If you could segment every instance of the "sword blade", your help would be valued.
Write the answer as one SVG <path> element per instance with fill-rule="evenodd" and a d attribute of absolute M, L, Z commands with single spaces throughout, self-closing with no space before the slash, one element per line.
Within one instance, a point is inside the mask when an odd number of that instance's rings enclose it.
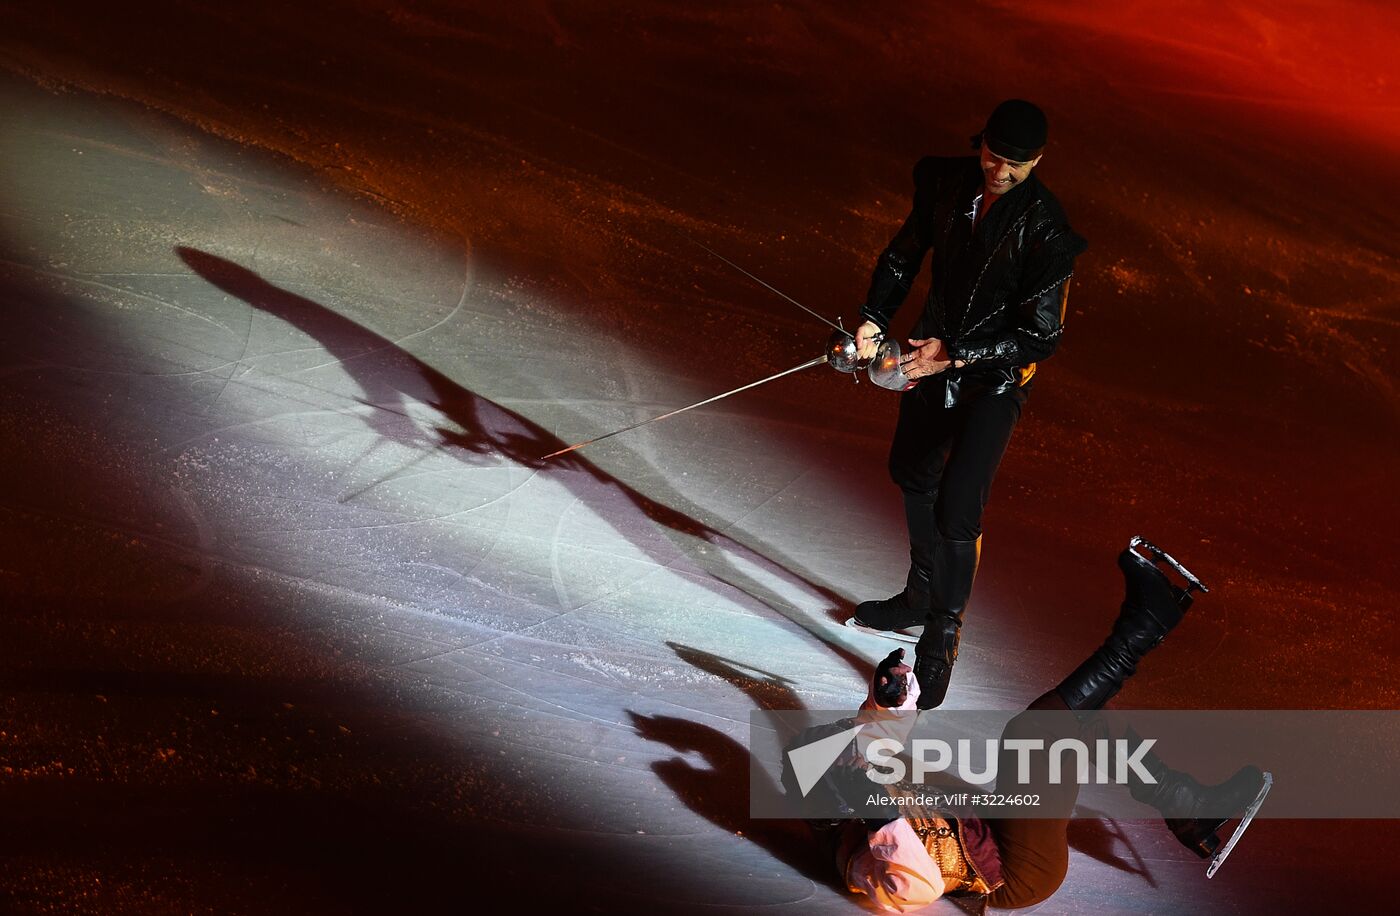
<path fill-rule="evenodd" d="M 831 321 L 745 269 L 687 234 L 686 238 L 696 245 L 723 262 L 824 323 L 849 337 L 854 336 L 836 323 Z"/>
<path fill-rule="evenodd" d="M 816 365 L 827 362 L 827 355 L 823 355 L 781 372 L 704 400 L 631 425 L 592 439 L 569 446 L 544 456 L 541 460 L 549 460 L 603 440 L 717 401 Z"/>

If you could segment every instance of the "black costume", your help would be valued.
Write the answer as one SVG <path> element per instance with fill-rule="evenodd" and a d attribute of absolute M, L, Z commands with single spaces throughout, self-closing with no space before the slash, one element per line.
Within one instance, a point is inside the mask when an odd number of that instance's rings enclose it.
<path fill-rule="evenodd" d="M 914 169 L 915 196 L 912 212 L 877 262 L 862 316 L 884 331 L 905 298 L 926 254 L 933 252 L 930 293 L 912 336 L 942 340 L 950 359 L 966 364 L 925 378 L 902 396 L 899 419 L 889 458 L 890 475 L 903 492 L 911 547 L 911 567 L 905 592 L 885 601 L 862 603 L 855 615 L 860 622 L 880 631 L 925 624 L 918 650 L 924 709 L 941 704 L 957 651 L 958 635 L 979 559 L 982 514 L 994 476 L 1028 393 L 1037 362 L 1052 355 L 1060 337 L 1074 259 L 1087 245 L 1070 227 L 1056 199 L 1033 174 L 988 204 L 981 202 L 984 179 L 978 157 L 923 158 Z"/>

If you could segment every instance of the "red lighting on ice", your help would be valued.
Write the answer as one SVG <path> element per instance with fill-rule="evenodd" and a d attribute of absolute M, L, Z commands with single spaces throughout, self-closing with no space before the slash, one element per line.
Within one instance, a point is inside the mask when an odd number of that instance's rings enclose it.
<path fill-rule="evenodd" d="M 1110 69 L 1109 80 L 1119 88 L 1191 96 L 1202 101 L 1217 100 L 1264 111 L 1280 126 L 1321 119 L 1394 148 L 1400 146 L 1400 83 L 1393 37 L 1400 32 L 1400 6 L 1365 2 L 1290 2 L 1263 4 L 1236 4 L 1192 1 L 1171 3 L 1107 0 L 1062 4 L 1005 0 L 997 5 L 1020 17 L 1063 29 L 1065 39 L 1084 46 L 1103 62 L 1087 66 Z"/>

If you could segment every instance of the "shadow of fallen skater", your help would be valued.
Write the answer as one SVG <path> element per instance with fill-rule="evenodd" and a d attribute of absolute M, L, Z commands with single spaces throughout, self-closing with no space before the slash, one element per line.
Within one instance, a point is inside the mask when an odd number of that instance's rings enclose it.
<path fill-rule="evenodd" d="M 1148 864 L 1129 835 L 1123 831 L 1119 823 L 1102 815 L 1095 816 L 1096 812 L 1078 809 L 1076 818 L 1070 821 L 1067 831 L 1067 840 L 1071 849 L 1124 873 L 1140 876 L 1148 885 L 1155 888 L 1159 885 Z M 1127 851 L 1127 856 L 1118 853 L 1120 848 Z"/>
<path fill-rule="evenodd" d="M 779 786 L 764 776 L 750 784 L 751 754 L 741 743 L 713 728 L 687 719 L 662 715 L 650 716 L 632 711 L 627 712 L 641 737 L 670 747 L 679 754 L 698 754 L 708 766 L 696 766 L 679 757 L 654 763 L 651 768 L 685 805 L 728 833 L 742 835 L 814 883 L 839 888 L 835 868 L 825 860 L 808 827 L 800 821 L 750 818 L 748 805 L 767 802 L 782 794 Z"/>
<path fill-rule="evenodd" d="M 656 762 L 651 768 L 687 807 L 729 833 L 741 834 L 814 882 L 840 889 L 832 863 L 826 860 L 809 827 L 801 821 L 750 817 L 751 807 L 774 811 L 784 790 L 765 774 L 751 777 L 752 753 L 740 743 L 722 732 L 692 720 L 668 716 L 649 716 L 628 710 L 632 723 L 643 738 L 666 745 L 681 754 L 698 753 L 709 767 L 698 767 L 678 758 Z M 726 681 L 747 695 L 758 708 L 772 710 L 801 710 L 805 707 L 786 677 L 675 642 L 666 643 L 681 660 Z"/>

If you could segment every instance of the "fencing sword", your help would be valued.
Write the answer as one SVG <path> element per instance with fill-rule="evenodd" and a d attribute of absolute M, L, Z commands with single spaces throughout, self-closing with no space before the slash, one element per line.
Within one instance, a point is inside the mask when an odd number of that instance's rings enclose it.
<path fill-rule="evenodd" d="M 831 321 L 712 249 L 687 235 L 686 238 L 713 256 L 834 329 L 822 355 L 770 376 L 698 402 L 561 449 L 544 456 L 539 460 L 546 461 L 603 440 L 717 401 L 811 367 L 825 363 L 842 372 L 854 374 L 858 368 L 872 367 L 871 379 L 878 385 L 901 390 L 877 378 L 874 367 L 883 366 L 883 374 L 901 384 L 908 381 L 900 370 L 898 345 L 892 340 L 883 340 L 880 352 L 874 361 L 858 359 L 854 335 L 837 322 Z M 883 339 L 885 335 L 877 335 L 876 339 Z"/>
<path fill-rule="evenodd" d="M 758 283 L 797 307 L 847 337 L 854 337 L 837 322 L 833 322 L 784 293 L 732 261 L 695 239 L 682 233 L 688 240 L 724 263 Z"/>
<path fill-rule="evenodd" d="M 540 460 L 548 460 L 571 452 L 597 442 L 717 401 L 749 389 L 828 361 L 827 353 L 765 378 L 704 400 L 631 425 L 592 439 L 569 446 L 545 456 Z"/>

